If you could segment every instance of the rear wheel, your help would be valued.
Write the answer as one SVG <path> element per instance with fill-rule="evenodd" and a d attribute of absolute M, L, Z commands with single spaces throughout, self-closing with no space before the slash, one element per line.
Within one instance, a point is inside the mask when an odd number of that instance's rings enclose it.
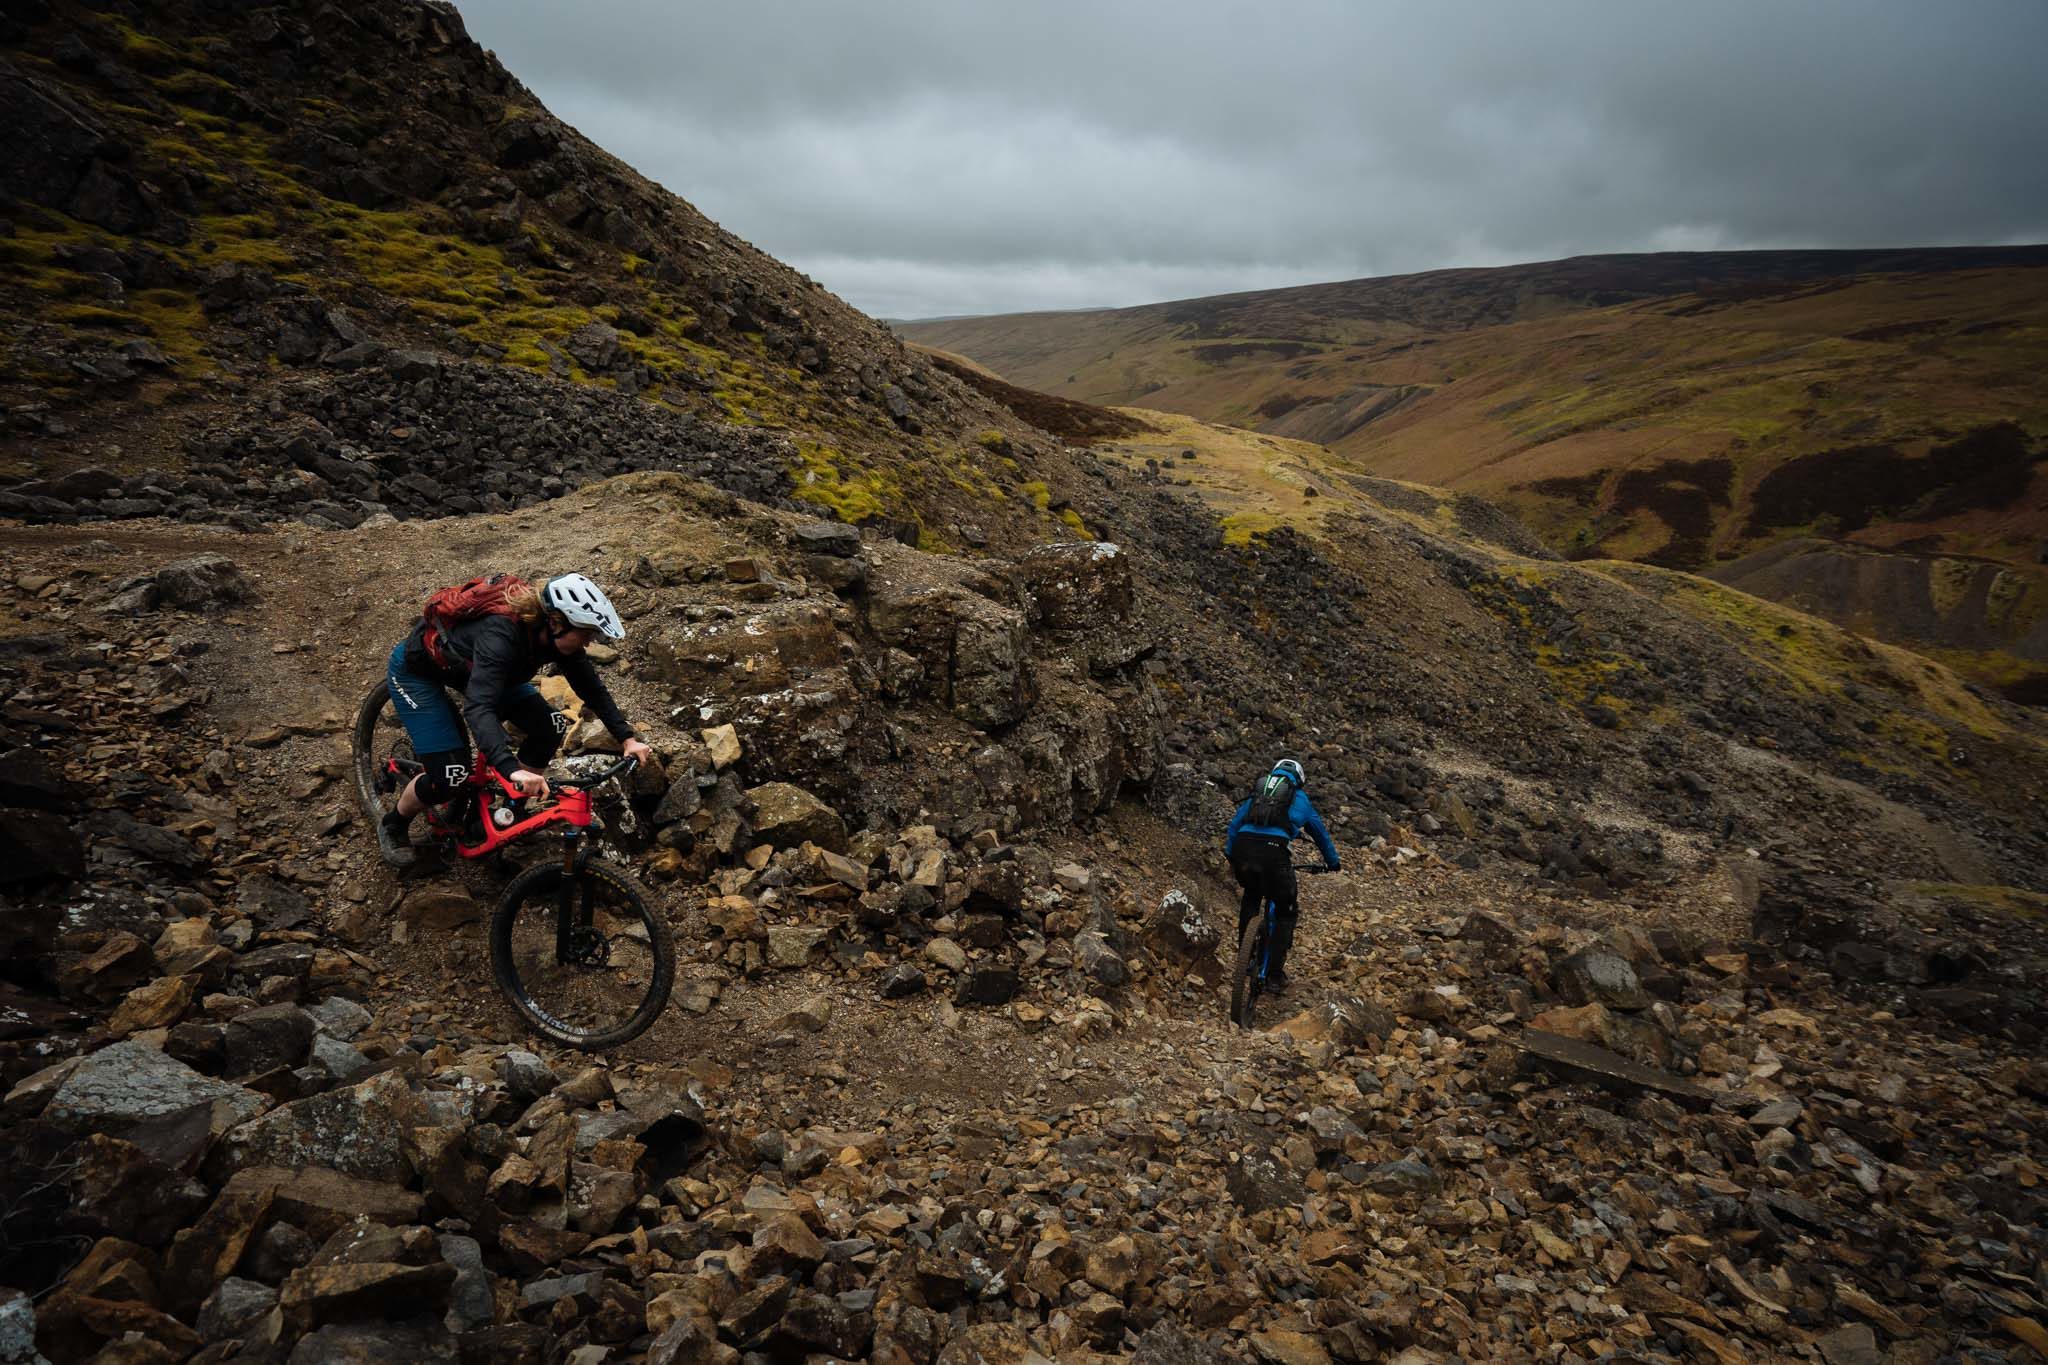
<path fill-rule="evenodd" d="M 1263 989 L 1263 969 L 1266 947 L 1268 920 L 1263 908 L 1244 925 L 1232 978 L 1231 1019 L 1238 1027 L 1253 1028 L 1256 1002 Z"/>
<path fill-rule="evenodd" d="M 395 807 L 399 786 L 387 783 L 384 769 L 389 758 L 408 764 L 417 760 L 410 740 L 390 699 L 388 680 L 380 679 L 371 687 L 359 706 L 352 736 L 352 768 L 358 797 L 365 815 L 373 829 L 384 814 Z"/>
<path fill-rule="evenodd" d="M 491 960 L 498 984 L 530 1028 L 561 1045 L 590 1050 L 619 1046 L 646 1031 L 665 1008 L 673 985 L 675 956 L 671 931 L 634 880 L 615 868 L 594 860 L 583 865 L 569 891 L 570 928 L 564 953 L 560 927 L 563 868 L 553 860 L 526 869 L 509 886 L 492 922 Z"/>

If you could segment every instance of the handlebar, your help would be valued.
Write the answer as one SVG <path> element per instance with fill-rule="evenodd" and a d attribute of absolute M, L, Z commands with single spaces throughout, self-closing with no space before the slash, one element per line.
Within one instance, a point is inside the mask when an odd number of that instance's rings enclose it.
<path fill-rule="evenodd" d="M 565 778 L 550 784 L 558 788 L 588 789 L 634 769 L 639 761 L 636 757 L 625 756 L 601 772 L 577 778 Z"/>
<path fill-rule="evenodd" d="M 1314 866 L 1298 867 L 1294 869 L 1298 875 L 1322 875 L 1337 872 L 1341 870 L 1324 865 Z"/>

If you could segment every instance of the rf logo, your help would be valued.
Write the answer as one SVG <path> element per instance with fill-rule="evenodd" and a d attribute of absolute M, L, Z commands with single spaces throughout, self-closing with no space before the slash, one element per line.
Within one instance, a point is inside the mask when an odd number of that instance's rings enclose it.
<path fill-rule="evenodd" d="M 570 727 L 570 719 L 567 713 L 562 711 L 553 711 L 552 716 L 552 721 L 555 731 L 559 734 L 566 734 Z"/>
<path fill-rule="evenodd" d="M 466 766 L 459 764 L 451 764 L 444 767 L 444 779 L 450 786 L 459 785 L 467 780 L 468 774 Z"/>

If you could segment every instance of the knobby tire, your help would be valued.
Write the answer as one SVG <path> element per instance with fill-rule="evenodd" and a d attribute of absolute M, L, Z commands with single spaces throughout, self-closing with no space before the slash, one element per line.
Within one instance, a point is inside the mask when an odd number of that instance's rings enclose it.
<path fill-rule="evenodd" d="M 379 679 L 370 689 L 359 706 L 352 734 L 352 770 L 361 806 L 372 831 L 386 811 L 383 793 L 379 790 L 380 770 L 386 756 L 378 753 L 376 740 L 377 728 L 390 704 L 388 680 Z"/>
<path fill-rule="evenodd" d="M 1231 1020 L 1240 1027 L 1248 1029 L 1254 1027 L 1254 1013 L 1257 1000 L 1262 991 L 1262 984 L 1258 975 L 1264 951 L 1267 926 L 1267 917 L 1263 908 L 1247 922 L 1242 934 L 1232 978 Z"/>
<path fill-rule="evenodd" d="M 581 868 L 571 904 L 580 905 L 587 889 L 606 888 L 627 913 L 611 910 L 612 917 L 636 922 L 645 932 L 654 967 L 638 1005 L 624 1023 L 608 1028 L 577 1028 L 537 1003 L 521 973 L 513 939 L 523 909 L 531 902 L 546 915 L 556 914 L 563 870 L 559 862 L 545 861 L 529 867 L 513 880 L 496 910 L 491 927 L 492 966 L 498 985 L 527 1025 L 541 1035 L 565 1046 L 591 1051 L 615 1047 L 636 1038 L 654 1023 L 668 1003 L 676 970 L 673 935 L 665 919 L 653 912 L 643 891 L 631 877 L 594 859 Z M 602 994 L 599 968 L 586 977 L 589 989 Z M 614 983 L 616 989 L 630 989 L 629 985 Z"/>

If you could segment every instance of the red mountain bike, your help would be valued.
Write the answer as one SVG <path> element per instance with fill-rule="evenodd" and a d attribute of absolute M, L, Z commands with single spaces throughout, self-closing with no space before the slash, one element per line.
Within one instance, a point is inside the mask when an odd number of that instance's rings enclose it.
<path fill-rule="evenodd" d="M 675 953 L 671 931 L 632 876 L 597 856 L 586 834 L 597 820 L 591 790 L 632 770 L 637 761 L 629 757 L 587 776 L 551 781 L 553 803 L 527 814 L 515 789 L 478 753 L 468 779 L 448 803 L 425 811 L 428 828 L 445 848 L 465 859 L 481 859 L 548 830 L 557 843 L 556 853 L 516 874 L 494 913 L 489 932 L 495 979 L 521 1017 L 538 1033 L 562 1045 L 589 1050 L 615 1047 L 644 1033 L 667 1005 L 674 979 Z M 372 829 L 421 767 L 389 698 L 388 682 L 379 680 L 362 700 L 353 733 L 353 769 L 363 809 Z"/>

